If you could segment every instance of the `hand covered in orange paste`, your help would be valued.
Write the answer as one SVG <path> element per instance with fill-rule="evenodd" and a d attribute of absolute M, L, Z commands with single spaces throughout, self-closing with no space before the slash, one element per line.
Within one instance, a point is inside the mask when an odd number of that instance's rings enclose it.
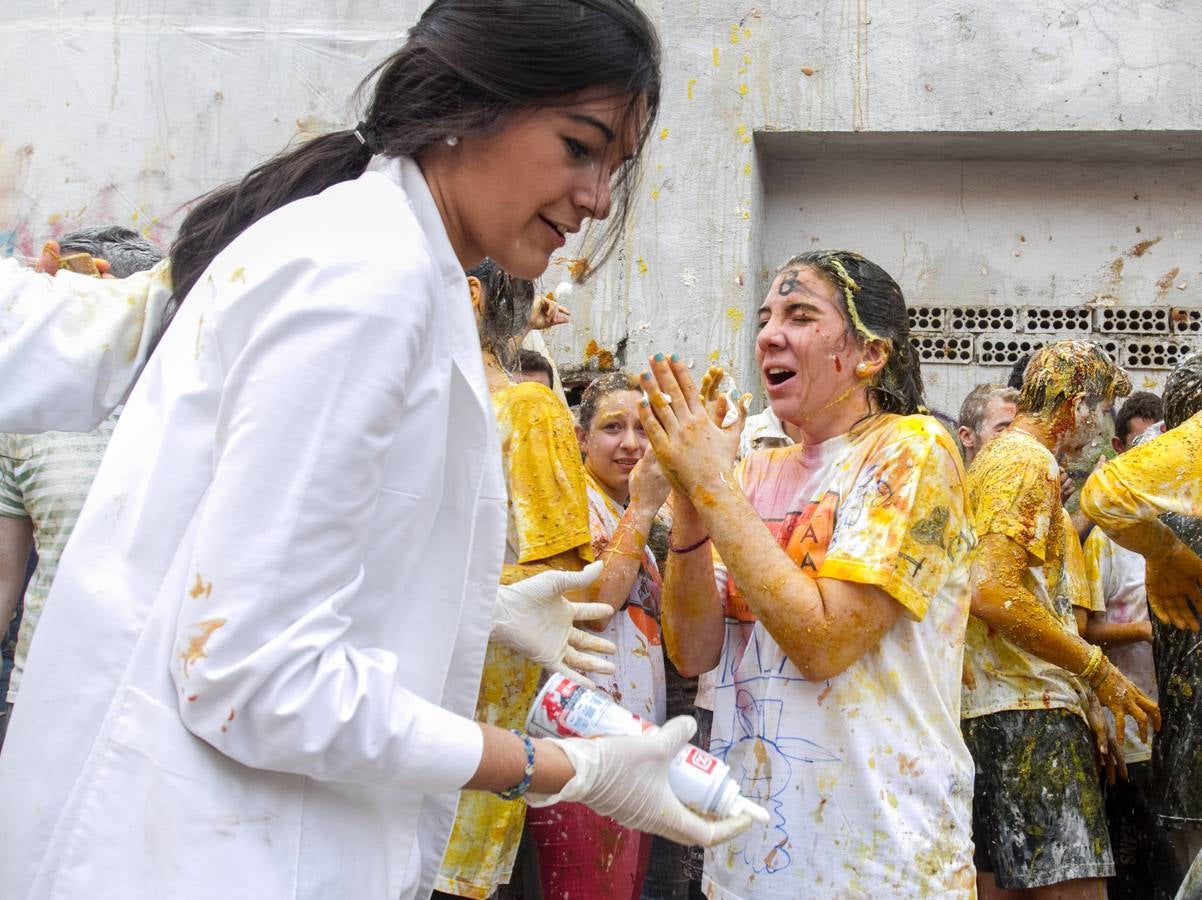
<path fill-rule="evenodd" d="M 1141 740 L 1147 742 L 1149 735 L 1148 726 L 1150 721 L 1154 730 L 1159 730 L 1161 722 L 1158 706 L 1125 677 L 1113 664 L 1106 660 L 1103 664 L 1105 674 L 1094 690 L 1100 702 L 1111 711 L 1115 718 L 1116 726 L 1116 737 L 1120 747 L 1125 737 L 1125 716 L 1129 716 L 1136 722 Z"/>
<path fill-rule="evenodd" d="M 629 481 L 630 489 L 630 505 L 636 505 L 647 508 L 653 512 L 658 512 L 672 491 L 671 485 L 657 459 L 654 449 L 648 448 L 631 473 Z"/>
<path fill-rule="evenodd" d="M 59 243 L 52 240 L 46 242 L 42 249 L 35 266 L 36 270 L 53 276 L 60 271 L 61 251 Z M 110 265 L 108 261 L 93 256 L 93 262 L 100 277 L 112 278 L 109 273 Z"/>
<path fill-rule="evenodd" d="M 745 395 L 737 401 L 737 420 L 726 428 L 712 418 L 720 409 L 724 419 L 728 407 L 719 405 L 716 399 L 716 387 L 722 376 L 721 370 L 710 369 L 702 383 L 708 398 L 698 391 L 685 366 L 674 356 L 670 362 L 660 353 L 650 360 L 650 372 L 643 373 L 642 384 L 648 398 L 640 409 L 640 418 L 661 465 L 671 481 L 696 502 L 698 488 L 724 476 L 733 466 L 751 395 Z"/>
<path fill-rule="evenodd" d="M 1095 755 L 1099 770 L 1105 773 L 1107 784 L 1114 785 L 1117 779 L 1127 780 L 1128 772 L 1121 748 L 1112 733 L 1096 694 L 1090 692 L 1086 706 L 1086 714 L 1095 742 Z"/>
<path fill-rule="evenodd" d="M 528 326 L 530 330 L 543 330 L 569 322 L 571 314 L 568 308 L 556 302 L 551 296 L 545 295 L 535 298 L 531 311 Z"/>
<path fill-rule="evenodd" d="M 1195 610 L 1202 609 L 1202 560 L 1179 540 L 1174 540 L 1174 544 L 1167 555 L 1160 558 L 1148 557 L 1146 561 L 1146 590 L 1149 607 L 1161 622 L 1197 632 L 1200 627 Z"/>

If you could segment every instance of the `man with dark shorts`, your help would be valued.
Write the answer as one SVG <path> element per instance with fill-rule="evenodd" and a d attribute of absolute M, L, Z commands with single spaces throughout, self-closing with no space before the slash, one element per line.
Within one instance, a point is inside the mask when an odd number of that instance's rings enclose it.
<path fill-rule="evenodd" d="M 973 819 L 979 889 L 983 897 L 995 896 L 998 889 L 1031 890 L 1057 884 L 1060 896 L 1095 897 L 1114 870 L 1085 699 L 1090 688 L 1121 724 L 1129 715 L 1144 733 L 1157 707 L 1079 635 L 1065 579 L 1065 518 L 1060 504 L 1057 453 L 1076 451 L 1098 436 L 1104 409 L 1129 390 L 1129 379 L 1097 346 L 1080 341 L 1065 341 L 1041 349 L 1029 364 L 1012 425 L 979 453 L 969 470 L 967 486 L 979 543 L 972 567 L 973 601 L 966 642 L 967 664 L 962 708 L 963 732 L 976 766 Z"/>

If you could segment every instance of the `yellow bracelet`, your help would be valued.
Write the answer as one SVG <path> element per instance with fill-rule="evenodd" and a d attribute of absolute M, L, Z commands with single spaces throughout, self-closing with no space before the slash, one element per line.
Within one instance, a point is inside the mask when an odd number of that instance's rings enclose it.
<path fill-rule="evenodd" d="M 614 539 L 616 540 L 619 532 L 627 532 L 634 535 L 640 546 L 644 545 L 648 537 L 631 524 L 623 520 L 618 525 L 614 531 Z"/>
<path fill-rule="evenodd" d="M 1105 661 L 1104 655 L 1100 646 L 1094 645 L 1091 650 L 1086 664 L 1083 670 L 1079 673 L 1079 677 L 1092 687 L 1096 687 L 1094 680 Z"/>
<path fill-rule="evenodd" d="M 616 544 L 612 544 L 602 551 L 602 557 L 623 557 L 639 561 L 641 563 L 645 557 L 642 551 L 633 551 L 619 548 Z"/>

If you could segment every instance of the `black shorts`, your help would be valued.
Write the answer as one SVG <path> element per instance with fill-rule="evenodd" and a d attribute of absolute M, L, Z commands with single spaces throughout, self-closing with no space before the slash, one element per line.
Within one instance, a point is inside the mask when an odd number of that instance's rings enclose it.
<path fill-rule="evenodd" d="M 973 816 L 974 861 L 979 872 L 992 872 L 1000 888 L 1027 889 L 1083 878 L 1101 878 L 1115 875 L 1105 813 L 1090 729 L 1079 715 L 1065 709 L 1004 711 L 962 721 L 962 731 L 975 764 Z"/>

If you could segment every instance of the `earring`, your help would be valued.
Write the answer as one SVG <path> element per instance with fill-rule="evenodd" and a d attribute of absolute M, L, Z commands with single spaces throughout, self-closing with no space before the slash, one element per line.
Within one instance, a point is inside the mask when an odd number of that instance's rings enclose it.
<path fill-rule="evenodd" d="M 459 142 L 459 137 L 456 135 L 449 135 L 444 139 L 446 144 L 451 147 L 457 146 Z"/>
<path fill-rule="evenodd" d="M 858 376 L 863 377 L 867 375 L 869 367 L 866 363 L 861 362 L 855 366 L 855 372 Z"/>

